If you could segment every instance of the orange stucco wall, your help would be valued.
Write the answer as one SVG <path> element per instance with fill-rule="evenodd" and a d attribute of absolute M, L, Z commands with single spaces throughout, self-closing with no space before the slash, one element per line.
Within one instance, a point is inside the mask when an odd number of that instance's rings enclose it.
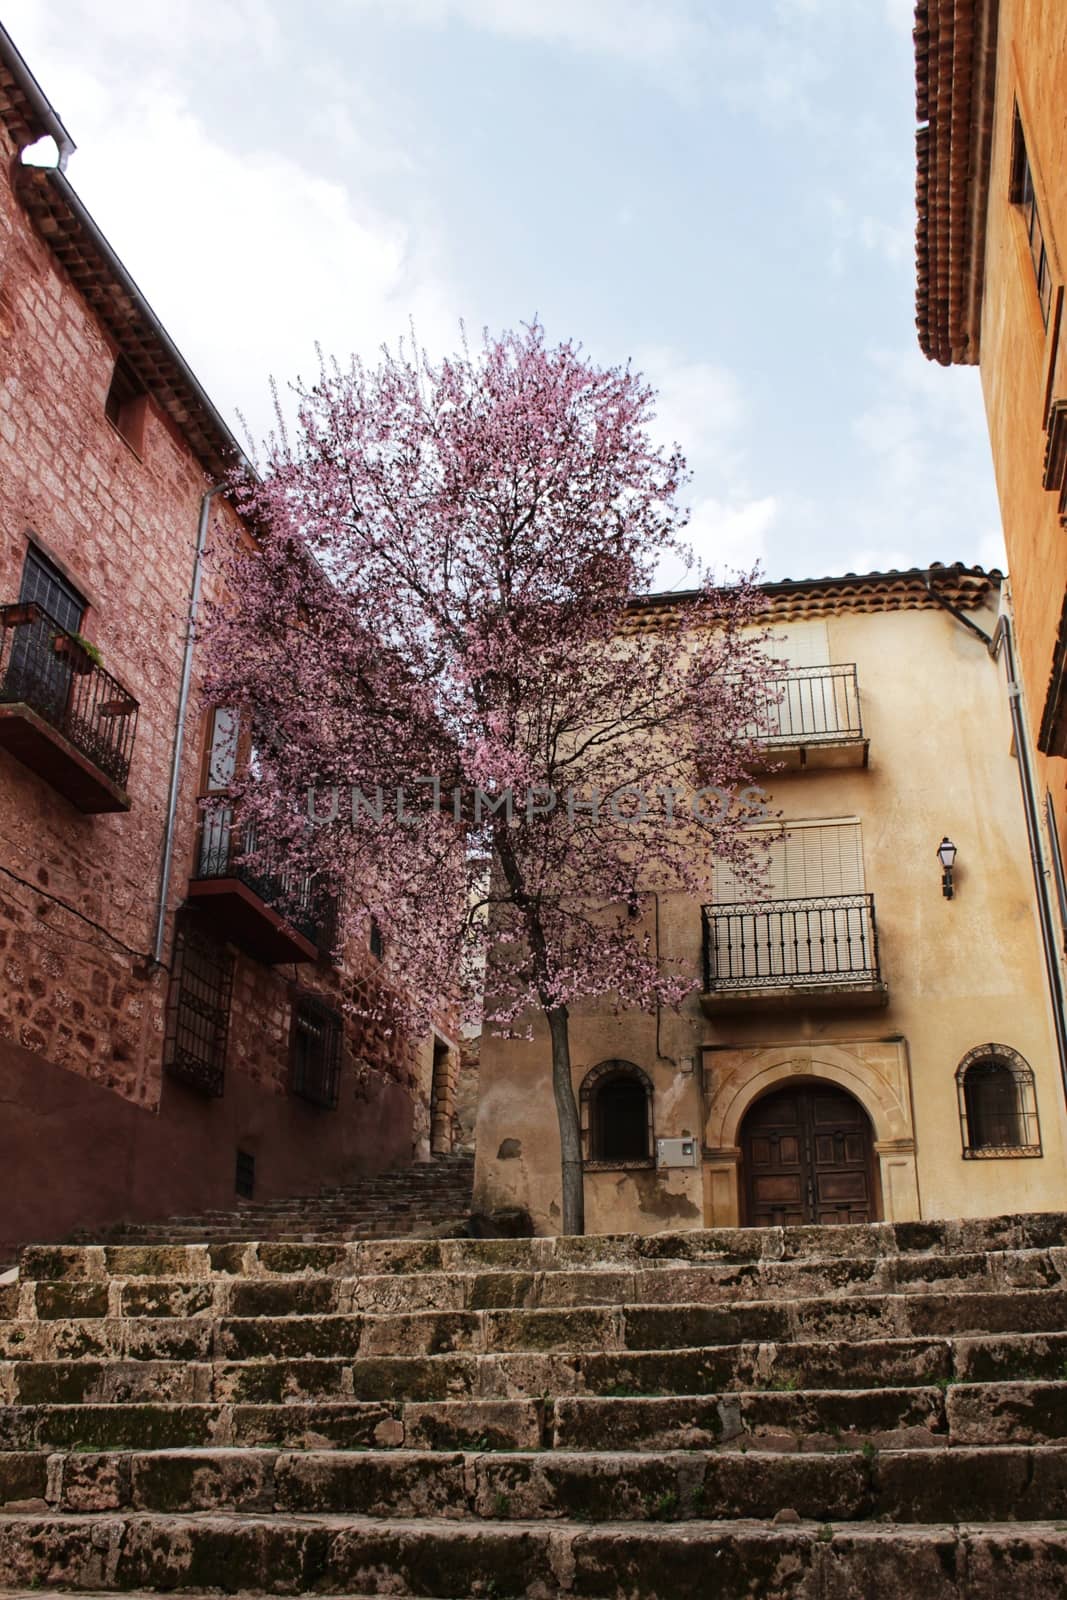
<path fill-rule="evenodd" d="M 1067 331 L 1057 319 L 1057 301 L 1062 292 L 1067 244 L 1067 9 L 1062 0 L 1000 0 L 994 125 L 982 313 L 980 365 L 1012 584 L 1021 673 L 1035 746 L 1045 700 L 1067 581 L 1067 530 L 1060 526 L 1057 495 L 1042 488 L 1046 411 L 1050 399 L 1067 396 Z M 1043 323 L 1022 213 L 1009 201 L 1015 106 L 1020 113 L 1052 275 L 1053 307 L 1047 331 Z M 1053 797 L 1063 847 L 1067 854 L 1067 761 L 1037 756 L 1039 782 Z"/>

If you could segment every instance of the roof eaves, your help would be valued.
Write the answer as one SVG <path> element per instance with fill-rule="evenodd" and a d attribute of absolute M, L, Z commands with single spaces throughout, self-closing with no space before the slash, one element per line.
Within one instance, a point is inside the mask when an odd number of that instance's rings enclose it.
<path fill-rule="evenodd" d="M 836 602 L 846 609 L 850 607 L 884 609 L 900 603 L 925 609 L 937 604 L 930 596 L 926 580 L 934 577 L 946 598 L 961 606 L 981 606 L 991 590 L 999 589 L 1004 575 L 998 570 L 956 563 L 948 566 L 934 562 L 929 568 L 893 569 L 886 572 L 848 573 L 823 577 L 774 580 L 757 585 L 759 593 L 766 596 L 770 609 L 795 601 L 821 599 L 832 607 Z M 704 591 L 686 590 L 632 596 L 626 609 L 637 612 L 672 609 L 695 601 Z"/>
<path fill-rule="evenodd" d="M 928 358 L 945 365 L 978 362 L 993 114 L 999 0 L 918 0 L 915 13 L 916 105 L 916 324 L 921 348 Z"/>
<path fill-rule="evenodd" d="M 216 480 L 224 478 L 235 466 L 247 464 L 240 446 L 155 313 L 64 174 L 57 169 L 24 165 L 17 169 L 17 187 L 19 198 L 47 245 L 145 386 L 181 433 L 207 472 Z"/>

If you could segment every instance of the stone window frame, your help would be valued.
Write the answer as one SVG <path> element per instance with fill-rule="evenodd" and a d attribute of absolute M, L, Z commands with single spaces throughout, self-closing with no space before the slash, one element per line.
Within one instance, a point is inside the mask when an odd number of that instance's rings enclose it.
<path fill-rule="evenodd" d="M 1012 1159 L 1041 1158 L 1043 1154 L 1033 1070 L 1020 1052 L 1006 1045 L 991 1042 L 972 1048 L 960 1061 L 955 1073 L 962 1142 L 962 1157 L 966 1160 Z M 966 1080 L 971 1068 L 990 1061 L 1011 1073 L 1015 1084 L 1017 1099 L 1017 1112 L 1025 1142 L 1011 1145 L 975 1145 L 972 1141 L 966 1093 Z"/>
<path fill-rule="evenodd" d="M 655 1168 L 654 1101 L 654 1085 L 648 1073 L 634 1062 L 621 1058 L 611 1058 L 598 1063 L 587 1072 L 581 1083 L 579 1097 L 583 1166 L 586 1171 L 646 1170 Z M 594 1112 L 596 1093 L 605 1081 L 616 1077 L 627 1077 L 639 1083 L 645 1093 L 647 1120 L 647 1157 L 619 1159 L 601 1159 L 593 1156 Z"/>

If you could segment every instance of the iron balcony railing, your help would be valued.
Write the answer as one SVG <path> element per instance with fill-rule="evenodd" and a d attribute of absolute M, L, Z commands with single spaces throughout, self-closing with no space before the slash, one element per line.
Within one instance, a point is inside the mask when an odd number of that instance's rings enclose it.
<path fill-rule="evenodd" d="M 754 989 L 841 985 L 867 986 L 881 982 L 873 895 L 865 894 L 831 896 L 703 906 L 705 992 L 710 993 Z"/>
<path fill-rule="evenodd" d="M 767 704 L 759 731 L 752 730 L 758 741 L 771 747 L 786 744 L 832 742 L 863 739 L 856 668 L 854 664 L 838 665 L 788 669 L 777 674 L 767 682 Z"/>
<path fill-rule="evenodd" d="M 93 652 L 76 636 L 64 629 L 36 602 L 18 602 L 0 606 L 0 702 L 26 704 L 121 789 L 127 784 L 140 705 L 125 688 L 98 663 Z"/>
<path fill-rule="evenodd" d="M 242 883 L 266 905 L 279 914 L 298 933 L 324 951 L 332 950 L 336 937 L 338 905 L 335 897 L 321 890 L 313 875 L 287 869 L 270 848 L 258 849 L 253 825 L 239 826 L 231 806 L 223 806 L 203 812 L 198 834 L 195 879 L 233 878 Z M 243 858 L 256 854 L 256 865 Z"/>

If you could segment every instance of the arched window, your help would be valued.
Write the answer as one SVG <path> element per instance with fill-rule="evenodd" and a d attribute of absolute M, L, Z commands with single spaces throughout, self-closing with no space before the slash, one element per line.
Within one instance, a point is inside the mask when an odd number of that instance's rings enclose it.
<path fill-rule="evenodd" d="M 1042 1152 L 1032 1069 L 1017 1051 L 999 1044 L 987 1044 L 971 1050 L 960 1063 L 956 1076 L 964 1158 L 992 1158 L 1004 1156 L 1040 1156 Z"/>
<path fill-rule="evenodd" d="M 591 1069 L 582 1083 L 580 1094 L 584 1159 L 588 1163 L 615 1166 L 651 1164 L 654 1152 L 653 1133 L 653 1092 L 651 1080 L 645 1072 L 633 1063 L 622 1060 L 608 1060 Z"/>

